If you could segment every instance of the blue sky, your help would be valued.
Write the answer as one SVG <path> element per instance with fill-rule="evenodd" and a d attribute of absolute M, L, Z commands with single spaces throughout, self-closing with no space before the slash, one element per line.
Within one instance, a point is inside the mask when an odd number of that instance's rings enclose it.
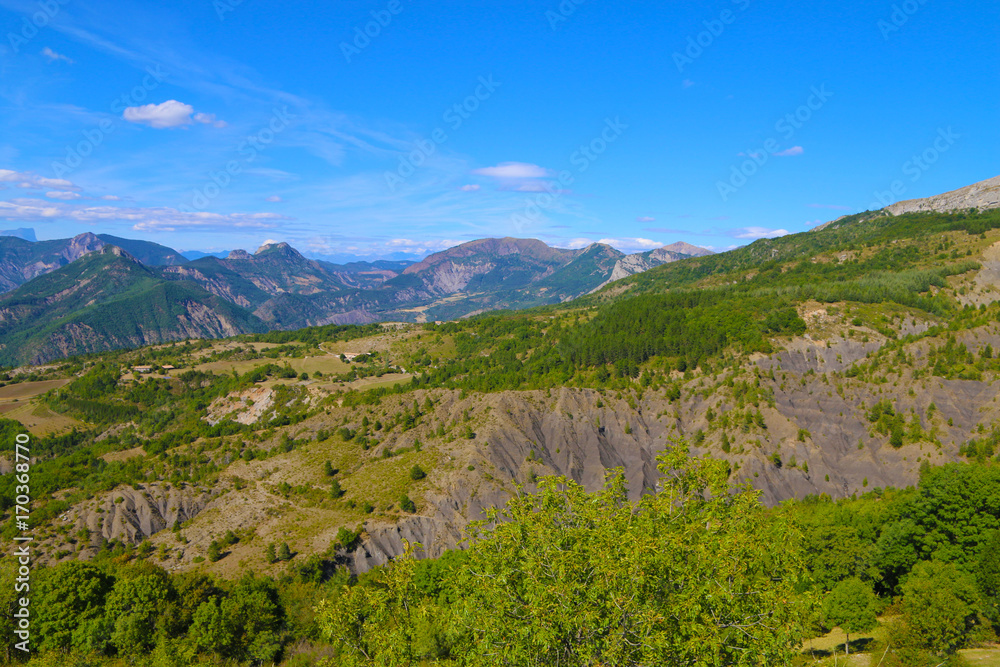
<path fill-rule="evenodd" d="M 478 237 L 532 237 L 565 248 L 603 240 L 629 253 L 680 240 L 721 250 L 764 236 L 801 231 L 846 213 L 945 191 L 998 175 L 1000 99 L 1000 6 L 993 2 L 948 3 L 932 0 L 805 3 L 788 0 L 719 0 L 711 2 L 580 0 L 279 2 L 260 0 L 180 0 L 168 3 L 71 0 L 0 1 L 0 229 L 34 227 L 40 240 L 90 231 L 151 240 L 183 250 L 255 248 L 266 240 L 286 240 L 310 255 L 418 256 Z"/>

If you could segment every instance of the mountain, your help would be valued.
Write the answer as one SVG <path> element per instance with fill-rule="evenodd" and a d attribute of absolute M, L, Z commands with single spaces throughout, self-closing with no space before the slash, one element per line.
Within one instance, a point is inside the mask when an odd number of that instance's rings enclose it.
<path fill-rule="evenodd" d="M 169 247 L 146 241 L 126 239 L 106 234 L 97 234 L 98 238 L 108 244 L 116 246 L 124 250 L 147 266 L 169 266 L 183 264 L 189 260 Z"/>
<path fill-rule="evenodd" d="M 224 258 L 228 255 L 230 251 L 205 252 L 194 250 L 190 250 L 188 251 L 180 251 L 180 254 L 189 261 L 211 256 L 220 258 Z"/>
<path fill-rule="evenodd" d="M 121 247 L 148 266 L 179 264 L 187 260 L 171 249 L 153 242 L 125 239 L 105 234 L 97 235 L 87 232 L 71 238 L 34 242 L 13 236 L 0 236 L 0 292 L 10 290 L 34 278 L 66 265 L 109 244 Z"/>
<path fill-rule="evenodd" d="M 0 236 L 0 291 L 8 291 L 36 277 L 50 272 L 71 263 L 79 258 L 104 246 L 105 242 L 90 232 L 68 239 L 33 242 L 11 236 Z"/>
<path fill-rule="evenodd" d="M 32 228 L 19 228 L 17 229 L 0 231 L 0 236 L 10 236 L 20 238 L 27 241 L 34 242 L 37 240 L 34 229 Z"/>
<path fill-rule="evenodd" d="M 167 281 L 120 248 L 107 244 L 69 264 L 37 277 L 0 298 L 0 364 L 27 363 L 35 364 L 70 355 L 191 338 L 214 338 L 267 330 L 267 326 L 248 312 L 189 282 Z"/>
<path fill-rule="evenodd" d="M 888 206 L 884 209 L 894 215 L 917 212 L 940 212 L 963 211 L 971 209 L 984 210 L 1000 208 L 1000 175 L 950 192 L 921 199 L 905 200 Z"/>
<path fill-rule="evenodd" d="M 713 254 L 712 251 L 682 242 L 678 242 L 671 245 L 645 252 L 626 256 L 620 259 L 613 268 L 610 277 L 594 290 L 600 289 L 609 283 L 620 280 L 628 276 L 644 272 L 660 265 L 693 257 L 703 257 Z"/>

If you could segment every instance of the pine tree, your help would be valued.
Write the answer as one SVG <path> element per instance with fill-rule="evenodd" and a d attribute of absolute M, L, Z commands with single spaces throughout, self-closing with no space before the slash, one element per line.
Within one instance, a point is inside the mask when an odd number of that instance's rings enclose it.
<path fill-rule="evenodd" d="M 280 546 L 277 551 L 277 559 L 281 561 L 287 561 L 291 560 L 292 556 L 290 549 L 287 542 L 283 542 Z"/>

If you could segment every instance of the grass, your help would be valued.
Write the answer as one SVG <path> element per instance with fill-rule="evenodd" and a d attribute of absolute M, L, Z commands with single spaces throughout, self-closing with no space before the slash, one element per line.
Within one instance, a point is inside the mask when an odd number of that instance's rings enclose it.
<path fill-rule="evenodd" d="M 75 427 L 83 427 L 83 423 L 70 417 L 53 412 L 41 403 L 32 400 L 24 402 L 14 402 L 0 403 L 0 413 L 3 417 L 17 421 L 24 425 L 31 434 L 38 436 L 69 431 Z"/>
<path fill-rule="evenodd" d="M 59 379 L 55 380 L 48 380 L 33 382 L 26 382 L 8 385 L 0 388 L 0 402 L 8 402 L 14 400 L 23 400 L 28 398 L 32 398 L 53 389 L 59 388 L 69 383 L 72 379 Z"/>

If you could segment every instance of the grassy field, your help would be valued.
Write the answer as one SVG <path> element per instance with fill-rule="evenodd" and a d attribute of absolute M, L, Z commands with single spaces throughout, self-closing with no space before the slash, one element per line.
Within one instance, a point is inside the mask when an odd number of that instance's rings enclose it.
<path fill-rule="evenodd" d="M 59 388 L 69 383 L 72 379 L 59 379 L 57 380 L 49 380 L 34 382 L 25 382 L 8 385 L 0 388 L 0 403 L 16 400 L 20 401 L 25 399 L 32 398 L 53 389 Z"/>
<path fill-rule="evenodd" d="M 243 374 L 258 367 L 264 366 L 271 362 L 282 366 L 286 362 L 298 373 L 306 372 L 312 376 L 318 371 L 327 374 L 335 374 L 348 372 L 352 368 L 337 357 L 331 354 L 327 356 L 316 356 L 304 358 L 263 359 L 236 361 L 219 361 L 200 364 L 194 367 L 195 370 L 219 374 L 230 372 L 235 369 L 238 373 Z"/>
<path fill-rule="evenodd" d="M 34 435 L 43 435 L 53 433 L 60 433 L 68 431 L 75 427 L 82 427 L 83 423 L 69 417 L 55 413 L 42 404 L 30 400 L 23 402 L 12 402 L 0 403 L 0 416 L 20 422 Z"/>
<path fill-rule="evenodd" d="M 851 656 L 845 656 L 845 633 L 839 628 L 835 628 L 828 634 L 805 641 L 801 656 L 793 663 L 803 667 L 807 665 L 825 666 L 857 667 L 877 665 L 879 656 L 873 661 L 873 655 L 866 650 L 877 641 L 884 639 L 882 630 L 884 626 L 880 624 L 874 631 L 851 636 Z M 959 652 L 966 664 L 978 667 L 1000 667 L 1000 644 L 985 647 L 960 650 Z"/>

